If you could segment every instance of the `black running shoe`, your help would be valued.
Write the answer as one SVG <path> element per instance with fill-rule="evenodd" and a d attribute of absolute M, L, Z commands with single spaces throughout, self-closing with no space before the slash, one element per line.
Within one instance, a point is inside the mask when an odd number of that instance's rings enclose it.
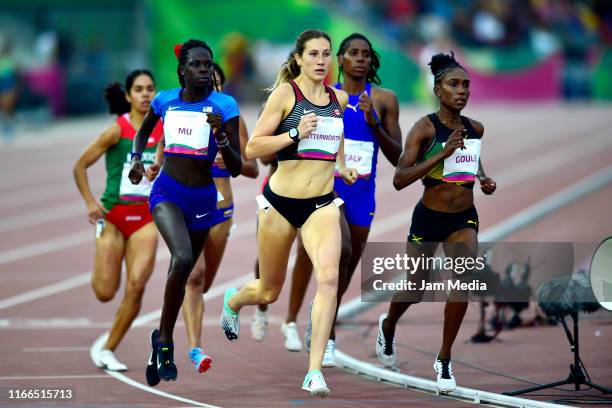
<path fill-rule="evenodd" d="M 157 351 L 158 364 L 157 365 L 157 371 L 160 379 L 166 381 L 175 381 L 178 375 L 176 366 L 173 359 L 173 353 L 174 349 L 173 344 L 158 344 Z"/>
<path fill-rule="evenodd" d="M 158 374 L 157 365 L 157 348 L 159 335 L 160 333 L 158 329 L 152 331 L 150 336 L 151 340 L 151 345 L 152 349 L 146 370 L 146 376 L 147 382 L 149 386 L 155 386 L 159 384 L 160 378 Z"/>

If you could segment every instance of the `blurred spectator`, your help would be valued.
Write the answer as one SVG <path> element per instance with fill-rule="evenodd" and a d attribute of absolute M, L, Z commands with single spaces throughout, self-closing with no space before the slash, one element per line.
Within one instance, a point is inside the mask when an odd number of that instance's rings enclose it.
<path fill-rule="evenodd" d="M 12 39 L 5 35 L 0 36 L 0 132 L 6 140 L 12 139 L 14 132 L 14 112 L 18 94 L 18 86 L 15 60 L 13 54 L 13 46 Z"/>
<path fill-rule="evenodd" d="M 241 33 L 234 32 L 226 35 L 222 41 L 223 57 L 223 67 L 227 77 L 227 81 L 223 91 L 233 96 L 240 102 L 253 102 L 258 100 L 257 97 L 261 92 L 262 87 L 258 85 L 257 79 L 255 77 L 255 68 L 248 39 Z"/>

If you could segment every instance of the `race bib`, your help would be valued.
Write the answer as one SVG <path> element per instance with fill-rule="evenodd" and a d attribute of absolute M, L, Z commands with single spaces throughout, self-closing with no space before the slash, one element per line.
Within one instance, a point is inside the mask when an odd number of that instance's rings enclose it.
<path fill-rule="evenodd" d="M 369 141 L 357 141 L 345 138 L 344 143 L 345 163 L 347 168 L 353 168 L 357 169 L 359 177 L 367 177 L 371 175 L 374 150 L 374 143 Z"/>
<path fill-rule="evenodd" d="M 121 179 L 119 193 L 119 199 L 127 201 L 145 201 L 148 199 L 152 184 L 144 175 L 139 184 L 132 184 L 128 177 L 131 167 L 131 163 L 126 162 L 123 166 Z M 148 164 L 144 164 L 145 171 L 151 166 Z"/>
<path fill-rule="evenodd" d="M 481 139 L 466 139 L 464 141 L 465 149 L 456 149 L 453 154 L 444 160 L 443 177 L 443 181 L 452 182 L 473 182 L 478 171 L 481 146 Z M 446 143 L 441 144 L 444 147 Z"/>
<path fill-rule="evenodd" d="M 317 126 L 315 130 L 306 138 L 301 140 L 298 144 L 297 151 L 297 156 L 310 159 L 329 160 L 335 160 L 340 144 L 341 139 L 343 132 L 343 122 L 341 118 L 322 117 L 318 117 Z"/>
<path fill-rule="evenodd" d="M 165 152 L 186 154 L 199 156 L 208 154 L 209 141 L 211 129 L 207 121 L 207 115 L 202 112 L 167 111 L 164 121 L 164 131 L 166 143 Z"/>

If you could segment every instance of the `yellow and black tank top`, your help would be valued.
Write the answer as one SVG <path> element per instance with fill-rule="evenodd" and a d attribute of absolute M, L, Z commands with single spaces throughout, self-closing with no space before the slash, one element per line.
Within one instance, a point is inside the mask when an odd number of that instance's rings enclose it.
<path fill-rule="evenodd" d="M 417 159 L 417 163 L 423 162 L 442 151 L 447 140 L 454 130 L 444 125 L 439 119 L 436 113 L 432 113 L 427 116 L 435 127 L 435 135 L 430 145 L 424 153 Z M 455 178 L 449 177 L 444 177 L 444 161 L 440 161 L 421 179 L 425 187 L 429 187 L 442 184 L 455 184 L 472 190 L 474 185 L 473 177 L 459 177 Z M 467 117 L 461 116 L 462 123 L 467 132 L 466 140 L 480 140 L 481 136 L 476 131 Z M 479 158 L 476 154 L 467 158 L 476 161 L 476 169 Z"/>

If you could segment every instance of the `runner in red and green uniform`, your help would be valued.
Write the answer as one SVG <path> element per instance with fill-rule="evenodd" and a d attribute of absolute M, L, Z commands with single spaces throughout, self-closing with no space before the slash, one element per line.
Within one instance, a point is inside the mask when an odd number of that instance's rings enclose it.
<path fill-rule="evenodd" d="M 135 70 L 126 77 L 125 92 L 117 82 L 106 87 L 105 96 L 111 113 L 119 115 L 115 122 L 87 147 L 74 166 L 74 175 L 77 186 L 87 206 L 89 222 L 96 225 L 96 251 L 92 279 L 92 285 L 97 298 L 103 303 L 112 300 L 120 286 L 122 264 L 125 258 L 127 273 L 126 290 L 106 343 L 96 360 L 99 367 L 115 371 L 125 371 L 128 367 L 116 359 L 114 351 L 140 310 L 141 301 L 145 286 L 153 270 L 157 245 L 157 232 L 147 205 L 151 183 L 146 179 L 134 186 L 127 178 L 131 165 L 130 155 L 133 139 L 155 94 L 153 75 L 147 70 Z M 100 204 L 91 193 L 86 169 L 95 163 L 104 154 L 107 174 L 106 187 Z M 148 141 L 142 162 L 153 164 L 156 147 L 163 135 L 163 129 L 160 124 L 154 131 Z M 150 174 L 157 174 L 154 166 L 149 169 Z"/>

